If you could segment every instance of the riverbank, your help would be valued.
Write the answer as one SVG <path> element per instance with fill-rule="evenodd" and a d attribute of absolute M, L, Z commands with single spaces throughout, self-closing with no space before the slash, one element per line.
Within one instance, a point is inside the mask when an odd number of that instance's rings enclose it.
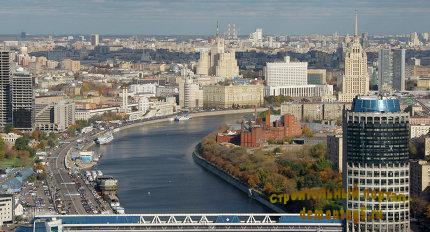
<path fill-rule="evenodd" d="M 196 163 L 208 171 L 219 177 L 225 181 L 238 189 L 246 194 L 251 198 L 255 200 L 270 209 L 278 213 L 285 213 L 285 211 L 273 204 L 266 200 L 264 196 L 258 192 L 250 188 L 239 180 L 220 169 L 202 157 L 198 153 L 197 148 L 193 153 L 193 158 Z"/>
<path fill-rule="evenodd" d="M 189 115 L 192 121 L 192 118 L 204 117 L 213 116 L 236 114 L 254 113 L 255 111 L 260 112 L 267 110 L 269 108 L 257 108 L 256 111 L 253 107 L 249 109 L 228 110 L 218 111 L 200 112 L 194 113 L 190 113 Z M 150 120 L 142 122 L 134 123 L 116 128 L 113 133 L 117 133 L 123 130 L 129 129 L 146 125 L 164 122 L 171 121 L 171 118 L 175 116 L 176 115 L 170 115 L 165 118 L 159 119 Z"/>

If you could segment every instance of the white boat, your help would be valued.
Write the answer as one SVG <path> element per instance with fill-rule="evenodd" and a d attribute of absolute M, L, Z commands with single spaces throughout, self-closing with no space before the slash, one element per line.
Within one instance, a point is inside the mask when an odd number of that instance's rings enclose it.
<path fill-rule="evenodd" d="M 125 212 L 124 208 L 119 206 L 117 207 L 115 207 L 114 210 L 117 214 L 124 214 Z"/>
<path fill-rule="evenodd" d="M 110 143 L 114 138 L 112 133 L 109 132 L 102 136 L 97 138 L 95 141 L 96 143 L 101 145 Z"/>
<path fill-rule="evenodd" d="M 183 121 L 191 119 L 190 118 L 190 117 L 186 115 L 181 115 L 180 117 L 179 115 L 175 117 L 175 121 Z"/>

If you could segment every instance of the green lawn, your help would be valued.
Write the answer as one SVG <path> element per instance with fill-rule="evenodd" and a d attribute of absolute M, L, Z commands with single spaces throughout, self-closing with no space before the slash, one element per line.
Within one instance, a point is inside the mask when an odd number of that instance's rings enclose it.
<path fill-rule="evenodd" d="M 16 159 L 4 159 L 0 161 L 0 168 L 14 167 L 18 167 L 21 166 L 21 162 L 19 158 L 14 158 Z"/>
<path fill-rule="evenodd" d="M 17 167 L 22 167 L 21 159 L 17 157 L 13 159 L 6 159 L 6 158 L 0 161 L 0 168 Z M 34 156 L 29 158 L 32 160 L 30 161 L 32 161 L 30 165 L 27 166 L 32 166 L 34 163 L 36 159 L 36 157 Z"/>

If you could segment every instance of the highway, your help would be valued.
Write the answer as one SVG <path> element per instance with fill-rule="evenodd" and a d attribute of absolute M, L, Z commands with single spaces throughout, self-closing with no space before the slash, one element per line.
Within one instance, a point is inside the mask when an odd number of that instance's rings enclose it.
<path fill-rule="evenodd" d="M 47 166 L 48 179 L 47 180 L 56 211 L 61 214 L 76 214 L 99 213 L 106 210 L 93 193 L 93 190 L 88 187 L 80 177 L 70 172 L 66 167 L 65 159 L 67 155 L 77 144 L 76 140 L 67 140 L 51 153 L 52 155 Z M 92 140 L 93 134 L 81 136 L 81 140 Z"/>

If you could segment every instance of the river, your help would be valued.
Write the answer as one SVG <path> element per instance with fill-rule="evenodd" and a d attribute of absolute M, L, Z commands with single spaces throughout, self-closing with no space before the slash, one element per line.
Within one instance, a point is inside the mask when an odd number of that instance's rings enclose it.
<path fill-rule="evenodd" d="M 192 158 L 192 152 L 196 144 L 205 136 L 223 124 L 238 122 L 243 115 L 224 115 L 196 118 L 180 122 L 165 122 L 129 129 L 116 134 L 114 141 L 110 144 L 97 148 L 103 155 L 99 163 L 94 169 L 101 170 L 106 175 L 111 175 L 119 180 L 119 190 L 118 194 L 121 204 L 125 209 L 127 213 L 245 213 L 271 212 L 269 210 L 237 189 L 195 164 Z"/>

